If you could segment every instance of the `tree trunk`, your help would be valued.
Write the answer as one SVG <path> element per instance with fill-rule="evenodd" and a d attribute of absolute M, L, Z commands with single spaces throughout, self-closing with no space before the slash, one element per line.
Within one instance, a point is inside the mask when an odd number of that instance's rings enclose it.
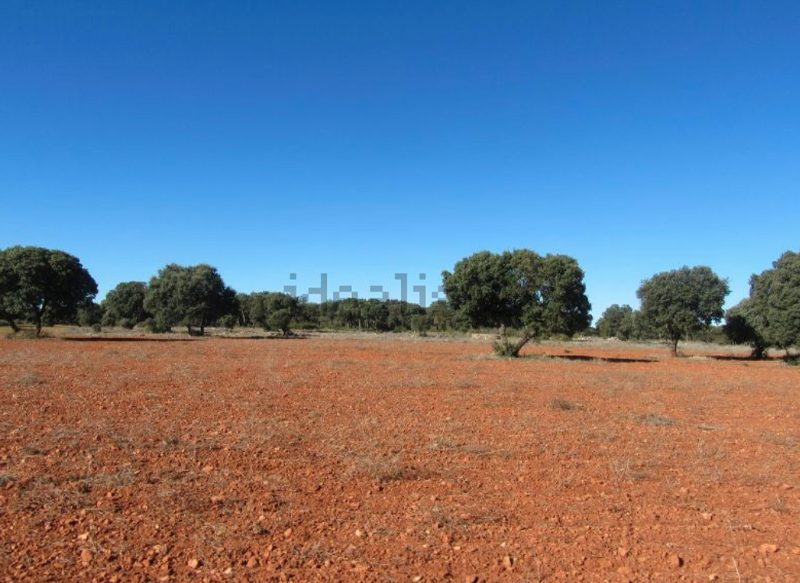
<path fill-rule="evenodd" d="M 518 357 L 521 350 L 527 343 L 536 336 L 528 329 L 524 329 L 521 337 L 517 342 L 512 344 L 507 335 L 506 329 L 504 325 L 501 325 L 499 330 L 498 339 L 494 345 L 495 353 L 500 356 L 513 357 Z"/>
<path fill-rule="evenodd" d="M 677 347 L 678 347 L 679 338 L 672 338 L 671 341 L 670 349 L 672 358 L 673 357 L 677 357 L 678 355 Z"/>
<path fill-rule="evenodd" d="M 9 326 L 15 334 L 16 333 L 20 331 L 19 327 L 11 316 L 4 316 Z"/>
<path fill-rule="evenodd" d="M 534 338 L 534 335 L 529 332 L 528 330 L 524 330 L 522 336 L 518 342 L 513 347 L 511 356 L 518 357 L 521 350 L 528 342 Z"/>
<path fill-rule="evenodd" d="M 42 325 L 42 321 L 46 306 L 47 302 L 46 300 L 42 302 L 40 309 L 34 311 L 34 316 L 36 332 L 37 337 L 41 336 Z"/>
<path fill-rule="evenodd" d="M 753 346 L 750 358 L 754 360 L 760 360 L 764 358 L 766 350 L 764 346 L 758 345 Z"/>
<path fill-rule="evenodd" d="M 189 323 L 187 323 L 187 331 L 190 337 L 191 336 L 193 335 L 192 325 Z"/>

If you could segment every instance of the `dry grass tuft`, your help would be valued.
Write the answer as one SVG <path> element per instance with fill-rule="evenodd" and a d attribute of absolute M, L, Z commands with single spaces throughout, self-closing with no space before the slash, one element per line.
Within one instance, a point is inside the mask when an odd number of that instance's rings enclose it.
<path fill-rule="evenodd" d="M 664 427 L 666 427 L 675 425 L 675 421 L 669 417 L 664 415 L 653 413 L 647 413 L 647 414 L 635 416 L 637 421 L 643 424 Z"/>
<path fill-rule="evenodd" d="M 554 410 L 565 411 L 579 411 L 584 409 L 583 405 L 579 403 L 565 399 L 561 398 L 553 398 L 549 403 L 549 407 Z"/>

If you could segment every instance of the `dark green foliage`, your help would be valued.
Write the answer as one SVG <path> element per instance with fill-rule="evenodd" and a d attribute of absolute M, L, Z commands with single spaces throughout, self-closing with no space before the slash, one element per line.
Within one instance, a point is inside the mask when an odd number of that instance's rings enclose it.
<path fill-rule="evenodd" d="M 297 299 L 285 293 L 273 292 L 250 293 L 247 303 L 249 307 L 248 319 L 256 325 L 268 330 L 276 330 L 285 335 L 291 334 L 290 326 L 292 321 L 299 313 L 299 303 Z"/>
<path fill-rule="evenodd" d="M 516 348 L 519 341 L 511 338 L 506 334 L 502 332 L 492 345 L 494 353 L 498 356 L 505 357 L 517 357 L 522 347 Z"/>
<path fill-rule="evenodd" d="M 729 289 L 726 281 L 720 278 L 708 267 L 701 266 L 691 268 L 687 267 L 667 272 L 662 272 L 643 282 L 637 293 L 642 303 L 641 313 L 648 325 L 661 337 L 669 341 L 673 355 L 677 355 L 677 346 L 679 341 L 719 320 L 723 317 L 723 304 Z"/>
<path fill-rule="evenodd" d="M 320 327 L 320 304 L 310 303 L 301 299 L 298 303 L 298 308 L 294 326 L 295 328 L 306 329 L 316 329 Z"/>
<path fill-rule="evenodd" d="M 445 300 L 438 300 L 430 305 L 426 310 L 430 320 L 431 327 L 436 330 L 441 332 L 455 328 L 455 312 Z"/>
<path fill-rule="evenodd" d="M 413 329 L 412 317 L 425 314 L 426 310 L 417 304 L 396 300 L 363 299 L 347 298 L 347 299 L 330 301 L 319 305 L 319 322 L 322 327 L 337 329 L 357 329 L 367 331 L 395 332 Z"/>
<path fill-rule="evenodd" d="M 5 260 L 5 251 L 0 251 L 0 319 L 5 320 L 15 333 L 20 331 L 16 321 L 18 315 L 14 312 L 14 308 L 10 300 L 17 287 L 19 279 L 14 270 L 12 270 Z"/>
<path fill-rule="evenodd" d="M 148 318 L 142 323 L 147 330 L 153 333 L 165 333 L 171 331 L 171 326 L 162 314 L 157 314 L 149 318 Z"/>
<path fill-rule="evenodd" d="M 133 281 L 118 284 L 113 290 L 109 291 L 102 303 L 105 312 L 103 322 L 107 326 L 120 326 L 126 328 L 131 328 L 144 321 L 151 315 L 143 307 L 147 289 L 146 283 Z"/>
<path fill-rule="evenodd" d="M 787 349 L 792 346 L 800 344 L 800 253 L 786 252 L 774 263 L 772 268 L 750 278 L 750 296 L 729 311 L 726 317 L 725 334 L 731 342 L 749 344 L 753 347 L 753 357 L 762 357 L 768 347 Z"/>
<path fill-rule="evenodd" d="M 291 334 L 290 325 L 295 315 L 295 310 L 287 308 L 280 308 L 270 313 L 267 319 L 268 329 L 280 331 L 283 335 L 287 335 Z"/>
<path fill-rule="evenodd" d="M 97 292 L 96 282 L 76 257 L 61 251 L 35 247 L 16 246 L 0 251 L 0 315 L 10 323 L 12 330 L 16 328 L 15 320 L 24 319 L 33 322 L 38 336 L 44 322 L 53 322 L 59 320 L 74 321 L 79 308 L 91 302 Z"/>
<path fill-rule="evenodd" d="M 688 335 L 689 340 L 714 344 L 727 344 L 730 342 L 725 332 L 723 325 L 711 325 L 698 331 L 693 332 Z"/>
<path fill-rule="evenodd" d="M 235 293 L 232 289 L 226 286 L 215 268 L 205 264 L 187 267 L 174 264 L 170 264 L 159 271 L 158 275 L 151 279 L 145 296 L 144 309 L 153 315 L 150 325 L 151 329 L 168 330 L 171 326 L 181 324 L 187 326 L 189 333 L 193 333 L 192 327 L 197 326 L 202 336 L 206 327 L 223 315 L 234 312 L 236 308 Z"/>
<path fill-rule="evenodd" d="M 238 319 L 236 315 L 232 314 L 225 314 L 217 320 L 216 325 L 224 328 L 228 330 L 233 330 L 237 323 Z"/>
<path fill-rule="evenodd" d="M 411 329 L 419 335 L 422 336 L 426 336 L 431 327 L 431 321 L 430 317 L 426 314 L 414 314 L 410 318 Z"/>
<path fill-rule="evenodd" d="M 766 351 L 767 345 L 766 341 L 756 328 L 757 316 L 754 311 L 755 303 L 749 298 L 744 300 L 728 311 L 725 316 L 726 320 L 723 330 L 726 337 L 732 344 L 748 344 L 752 346 L 752 358 L 762 358 Z"/>
<path fill-rule="evenodd" d="M 621 305 L 613 304 L 606 309 L 597 323 L 597 329 L 599 336 L 604 338 L 615 337 L 621 340 L 627 340 L 636 336 L 634 309 L 628 305 Z"/>
<path fill-rule="evenodd" d="M 750 296 L 752 307 L 749 312 L 751 325 L 757 330 L 768 346 L 785 349 L 794 346 L 800 345 L 800 253 L 786 252 L 773 264 L 773 268 L 752 276 Z"/>
<path fill-rule="evenodd" d="M 90 302 L 85 305 L 77 309 L 77 321 L 80 326 L 85 327 L 90 327 L 96 331 L 100 331 L 104 315 L 104 311 L 102 306 L 94 302 Z"/>
<path fill-rule="evenodd" d="M 584 275 L 574 258 L 563 255 L 548 255 L 543 257 L 530 250 L 516 250 L 499 254 L 483 251 L 457 262 L 453 272 L 443 272 L 444 287 L 451 306 L 468 319 L 473 327 L 500 327 L 502 337 L 507 326 L 523 330 L 521 338 L 512 345 L 503 337 L 496 347 L 496 352 L 515 357 L 528 341 L 545 336 L 558 335 L 571 336 L 590 325 L 590 304 L 585 294 Z"/>
<path fill-rule="evenodd" d="M 252 327 L 254 324 L 250 318 L 250 313 L 252 306 L 252 294 L 241 293 L 237 293 L 235 297 L 236 301 L 236 314 L 239 325 L 246 327 Z"/>
<path fill-rule="evenodd" d="M 313 329 L 317 328 L 338 329 L 356 329 L 368 331 L 397 331 L 414 329 L 413 316 L 426 315 L 426 310 L 417 304 L 394 300 L 363 299 L 349 298 L 316 304 L 301 300 L 284 293 L 272 292 L 259 292 L 248 294 L 237 294 L 238 314 L 238 322 L 244 326 L 258 326 L 270 330 L 279 330 L 285 333 L 291 328 Z M 280 309 L 285 311 L 276 314 Z"/>

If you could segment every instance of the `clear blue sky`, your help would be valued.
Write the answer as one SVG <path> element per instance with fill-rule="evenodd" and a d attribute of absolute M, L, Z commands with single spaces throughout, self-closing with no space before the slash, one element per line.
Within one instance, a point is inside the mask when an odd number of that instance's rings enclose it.
<path fill-rule="evenodd" d="M 329 272 L 331 290 L 349 283 L 367 297 L 370 284 L 382 284 L 395 298 L 400 292 L 393 273 L 408 272 L 412 286 L 423 271 L 430 286 L 459 259 L 476 251 L 521 248 L 574 255 L 583 267 L 595 318 L 612 302 L 637 304 L 634 292 L 642 279 L 663 270 L 704 263 L 731 281 L 730 306 L 747 294 L 749 274 L 763 270 L 786 249 L 800 249 L 800 5 L 796 2 L 379 2 L 202 2 L 2 1 L 0 9 L 0 247 L 21 244 L 61 248 L 80 257 L 100 284 L 101 296 L 121 280 L 146 280 L 167 262 L 214 264 L 229 284 L 242 291 L 319 285 L 319 273 Z"/>

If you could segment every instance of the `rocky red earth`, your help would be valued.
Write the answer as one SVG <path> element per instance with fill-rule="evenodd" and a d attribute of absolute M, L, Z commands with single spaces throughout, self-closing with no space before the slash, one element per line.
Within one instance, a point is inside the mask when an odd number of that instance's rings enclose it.
<path fill-rule="evenodd" d="M 301 339 L 209 339 L 154 341 L 1 340 L 0 345 L 0 570 L 5 581 L 792 581 L 800 579 L 800 369 L 776 360 L 761 362 L 729 357 L 669 358 L 661 347 L 564 344 L 534 345 L 518 360 L 495 359 L 486 342 L 324 337 Z"/>

